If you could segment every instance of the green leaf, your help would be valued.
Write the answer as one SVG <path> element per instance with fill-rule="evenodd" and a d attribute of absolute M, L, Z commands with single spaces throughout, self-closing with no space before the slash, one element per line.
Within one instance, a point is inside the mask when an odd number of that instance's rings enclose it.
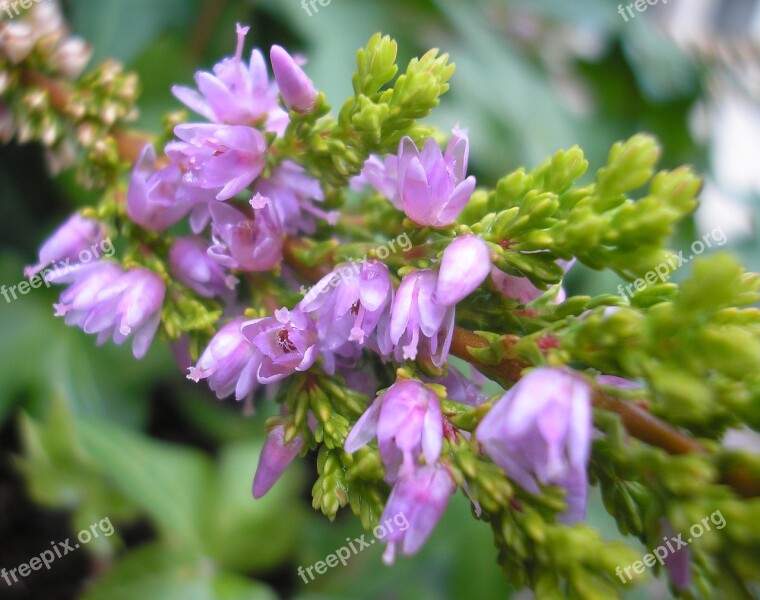
<path fill-rule="evenodd" d="M 167 600 L 171 599 L 194 600 L 273 600 L 277 597 L 272 590 L 263 584 L 251 581 L 236 575 L 218 572 L 206 561 L 155 542 L 129 554 L 82 596 L 80 600 Z"/>
<path fill-rule="evenodd" d="M 103 421 L 88 420 L 80 422 L 82 441 L 87 450 L 98 457 L 108 476 L 124 495 L 144 510 L 155 522 L 162 537 L 168 542 L 203 553 L 200 525 L 207 511 L 212 490 L 212 466 L 210 461 L 202 452 L 177 445 L 153 441 L 144 436 Z"/>
<path fill-rule="evenodd" d="M 292 464 L 284 475 L 263 498 L 253 500 L 251 493 L 252 474 L 257 464 L 262 445 L 260 441 L 249 441 L 228 445 L 222 452 L 216 471 L 216 480 L 213 484 L 213 503 L 204 520 L 206 543 L 203 550 L 222 566 L 228 569 L 243 572 L 264 570 L 275 567 L 293 553 L 298 543 L 299 533 L 307 513 L 298 500 L 299 494 L 298 485 L 300 465 Z"/>

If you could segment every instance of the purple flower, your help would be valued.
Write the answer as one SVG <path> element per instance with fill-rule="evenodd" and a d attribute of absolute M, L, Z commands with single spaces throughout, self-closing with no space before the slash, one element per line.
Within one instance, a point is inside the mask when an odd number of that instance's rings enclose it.
<path fill-rule="evenodd" d="M 399 551 L 404 555 L 412 555 L 420 549 L 429 536 L 445 510 L 451 496 L 456 489 L 456 484 L 446 467 L 441 465 L 427 465 L 416 470 L 407 477 L 399 479 L 393 487 L 380 520 L 382 524 L 401 515 L 408 524 L 406 529 L 394 528 L 383 540 L 389 544 L 382 558 L 386 564 L 393 564 L 395 557 L 396 545 L 400 546 Z"/>
<path fill-rule="evenodd" d="M 285 104 L 289 109 L 302 114 L 310 113 L 314 108 L 318 97 L 317 91 L 310 79 L 287 51 L 277 45 L 272 45 L 270 52 L 270 58 L 275 79 Z"/>
<path fill-rule="evenodd" d="M 404 210 L 399 193 L 398 176 L 398 156 L 390 155 L 384 159 L 376 155 L 371 155 L 366 161 L 360 174 L 352 178 L 350 183 L 353 190 L 360 191 L 367 185 L 371 186 L 400 210 Z"/>
<path fill-rule="evenodd" d="M 152 231 L 162 231 L 179 221 L 197 204 L 211 199 L 211 193 L 184 185 L 182 181 L 182 171 L 173 163 L 159 170 L 156 165 L 157 158 L 154 146 L 146 145 L 135 164 L 130 181 L 127 197 L 126 211 L 129 219 L 143 228 Z"/>
<path fill-rule="evenodd" d="M 209 243 L 202 237 L 184 237 L 176 240 L 171 247 L 169 254 L 169 262 L 172 274 L 177 280 L 191 289 L 201 296 L 208 298 L 225 295 L 237 285 L 238 281 L 235 277 L 229 274 L 215 261 L 208 256 Z"/>
<path fill-rule="evenodd" d="M 233 207 L 223 203 L 211 203 L 213 245 L 208 250 L 208 255 L 214 261 L 228 268 L 246 271 L 268 271 L 277 265 L 282 258 L 283 234 L 276 213 L 272 210 L 270 201 L 258 194 L 250 202 L 253 209 L 250 217 Z"/>
<path fill-rule="evenodd" d="M 269 433 L 259 458 L 258 465 L 254 477 L 252 488 L 253 498 L 258 499 L 265 495 L 282 475 L 293 460 L 297 457 L 303 446 L 305 441 L 302 435 L 298 435 L 286 445 L 284 441 L 284 425 L 277 425 Z"/>
<path fill-rule="evenodd" d="M 160 323 L 162 306 L 165 294 L 165 286 L 161 278 L 153 272 L 143 268 L 137 268 L 124 272 L 117 264 L 104 261 L 77 266 L 71 271 L 53 279 L 53 283 L 71 283 L 70 287 L 62 293 L 59 303 L 54 306 L 57 316 L 64 316 L 67 324 L 79 326 L 88 334 L 96 333 L 98 346 L 110 337 L 119 346 L 133 333 L 133 354 L 138 360 L 145 355 Z"/>
<path fill-rule="evenodd" d="M 404 137 L 400 143 L 398 157 L 398 174 L 399 192 L 406 215 L 418 225 L 440 227 L 452 224 L 467 203 L 475 187 L 475 178 L 471 176 L 465 178 L 468 160 L 469 144 L 465 130 L 455 129 L 444 156 L 434 138 L 427 138 L 421 154 L 410 137 Z"/>
<path fill-rule="evenodd" d="M 432 465 L 436 463 L 441 453 L 443 434 L 442 414 L 438 397 L 429 387 L 416 380 L 403 380 L 397 382 L 375 400 L 356 423 L 347 437 L 344 447 L 345 451 L 350 453 L 354 452 L 376 437 L 385 469 L 385 479 L 390 483 L 408 476 L 418 469 L 419 458 L 423 454 L 427 464 Z"/>
<path fill-rule="evenodd" d="M 434 294 L 437 284 L 437 274 L 430 270 L 419 270 L 408 274 L 403 278 L 393 302 L 390 320 L 390 336 L 397 360 L 416 360 L 420 342 L 424 343 L 424 352 L 430 355 L 435 366 L 441 366 L 446 360 L 453 333 L 455 311 L 454 307 L 446 307 L 439 304 L 434 300 Z"/>
<path fill-rule="evenodd" d="M 286 112 L 280 108 L 277 102 L 277 88 L 270 83 L 263 55 L 257 48 L 252 51 L 249 64 L 243 64 L 242 55 L 245 37 L 250 29 L 237 24 L 237 47 L 235 56 L 226 58 L 215 65 L 212 73 L 201 71 L 196 73 L 195 78 L 199 93 L 187 87 L 175 86 L 171 89 L 176 97 L 190 108 L 211 122 L 232 125 L 253 125 L 265 121 L 267 130 L 282 134 L 289 120 Z"/>
<path fill-rule="evenodd" d="M 42 246 L 39 253 L 39 260 L 38 264 L 26 267 L 24 271 L 26 277 L 30 278 L 52 263 L 65 263 L 67 267 L 70 261 L 79 262 L 81 252 L 86 251 L 90 252 L 94 246 L 101 243 L 105 236 L 105 226 L 97 221 L 84 218 L 78 214 L 73 214 L 64 224 L 60 226 Z"/>
<path fill-rule="evenodd" d="M 305 169 L 296 163 L 286 160 L 279 165 L 268 179 L 259 179 L 255 185 L 255 191 L 271 199 L 287 234 L 294 235 L 300 232 L 311 234 L 315 232 L 315 218 L 323 219 L 334 226 L 340 213 L 334 211 L 330 212 L 319 209 L 311 201 L 322 202 L 324 197 L 319 181 L 307 175 Z"/>
<path fill-rule="evenodd" d="M 457 238 L 445 249 L 441 263 L 435 296 L 437 302 L 444 306 L 451 306 L 457 304 L 476 289 L 487 277 L 491 269 L 490 253 L 487 244 L 480 238 L 474 235 L 466 235 Z"/>
<path fill-rule="evenodd" d="M 256 319 L 245 322 L 242 327 L 242 332 L 246 337 L 263 355 L 261 363 L 257 371 L 257 378 L 260 383 L 269 383 L 278 381 L 297 371 L 305 371 L 312 366 L 318 355 L 316 327 L 312 319 L 297 309 L 290 311 L 285 308 L 275 311 L 274 316 Z"/>
<path fill-rule="evenodd" d="M 265 165 L 266 141 L 262 133 L 252 127 L 189 123 L 178 125 L 173 132 L 183 141 L 170 142 L 165 149 L 166 153 L 184 173 L 184 180 L 188 185 L 217 191 L 216 200 L 227 200 L 242 191 L 258 177 Z"/>
<path fill-rule="evenodd" d="M 675 551 L 667 554 L 663 560 L 670 579 L 675 587 L 680 590 L 685 590 L 689 587 L 691 576 L 691 550 L 687 547 L 678 547 Z M 662 519 L 664 532 L 668 538 L 674 538 L 676 534 L 671 525 L 666 519 Z"/>
<path fill-rule="evenodd" d="M 582 520 L 585 515 L 587 491 L 587 465 L 589 458 L 592 429 L 590 388 L 582 377 L 564 369 L 542 367 L 533 370 L 513 387 L 496 403 L 477 428 L 476 436 L 486 454 L 505 471 L 507 475 L 532 494 L 540 494 L 539 483 L 564 487 L 567 492 L 566 500 L 568 507 L 561 519 L 567 524 Z"/>
<path fill-rule="evenodd" d="M 641 388 L 640 384 L 620 377 L 608 375 L 600 375 L 596 377 L 597 382 L 602 385 L 613 386 L 622 389 L 634 389 Z"/>
<path fill-rule="evenodd" d="M 241 332 L 241 328 L 245 321 L 241 318 L 237 318 L 224 325 L 213 338 L 201 356 L 196 366 L 189 369 L 188 379 L 198 382 L 202 379 L 208 379 L 210 388 L 221 399 L 228 397 L 234 392 L 237 400 L 242 400 L 254 390 L 256 383 L 256 375 L 262 356 Z"/>
<path fill-rule="evenodd" d="M 323 358 L 331 363 L 324 366 L 329 373 L 334 371 L 333 361 L 329 358 L 332 353 L 351 356 L 374 332 L 381 318 L 388 308 L 393 298 L 393 289 L 388 268 L 383 264 L 375 260 L 363 263 L 362 267 L 355 263 L 351 266 L 344 265 L 337 268 L 314 285 L 299 304 L 301 310 L 316 317 L 316 324 Z"/>
<path fill-rule="evenodd" d="M 517 300 L 522 304 L 527 304 L 541 297 L 546 291 L 540 290 L 526 277 L 513 276 L 502 271 L 496 267 L 491 268 L 491 278 L 495 288 L 506 297 Z M 566 296 L 564 289 L 560 286 L 553 300 L 556 305 L 563 302 Z M 575 259 L 568 261 L 561 260 L 557 262 L 563 269 L 566 274 L 575 263 Z"/>
<path fill-rule="evenodd" d="M 479 384 L 471 380 L 477 377 L 484 381 L 486 380 L 472 368 L 473 374 L 469 378 L 449 364 L 446 376 L 435 378 L 423 378 L 424 381 L 441 385 L 446 388 L 447 398 L 452 401 L 475 407 L 483 403 L 488 399 L 488 395 L 482 390 Z"/>

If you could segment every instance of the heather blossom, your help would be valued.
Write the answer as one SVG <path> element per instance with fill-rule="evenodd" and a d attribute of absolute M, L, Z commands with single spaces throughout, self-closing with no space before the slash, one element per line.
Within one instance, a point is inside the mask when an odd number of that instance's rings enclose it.
<path fill-rule="evenodd" d="M 418 270 L 404 276 L 393 301 L 390 319 L 390 339 L 395 348 L 395 360 L 415 360 L 418 354 L 420 343 L 424 353 L 432 358 L 433 363 L 437 366 L 443 365 L 447 357 L 453 333 L 455 310 L 453 306 L 443 306 L 434 299 L 438 278 L 433 270 Z"/>
<path fill-rule="evenodd" d="M 365 162 L 360 174 L 352 178 L 350 183 L 352 188 L 357 191 L 362 191 L 364 187 L 368 185 L 372 187 L 398 209 L 403 210 L 399 192 L 398 175 L 398 155 L 389 155 L 384 158 L 377 155 L 371 155 Z"/>
<path fill-rule="evenodd" d="M 283 474 L 292 461 L 297 457 L 304 445 L 305 439 L 303 435 L 298 435 L 288 443 L 284 443 L 285 431 L 284 426 L 280 424 L 274 427 L 269 433 L 260 455 L 252 486 L 252 494 L 255 499 L 263 497 Z"/>
<path fill-rule="evenodd" d="M 473 369 L 469 377 L 464 374 L 453 366 L 449 365 L 445 376 L 433 378 L 427 377 L 422 379 L 427 382 L 441 385 L 446 388 L 446 395 L 449 400 L 475 407 L 483 403 L 488 399 L 488 395 L 480 387 L 485 378 Z"/>
<path fill-rule="evenodd" d="M 246 271 L 268 271 L 279 263 L 282 257 L 283 235 L 279 220 L 268 199 L 258 194 L 250 202 L 252 210 L 247 214 L 225 203 L 213 203 L 209 206 L 212 217 L 212 237 L 213 243 L 208 250 L 208 257 L 224 267 Z"/>
<path fill-rule="evenodd" d="M 308 175 L 303 167 L 289 160 L 285 160 L 277 168 L 273 169 L 271 176 L 265 179 L 257 179 L 253 189 L 264 196 L 271 198 L 285 231 L 289 235 L 295 235 L 300 232 L 312 234 L 316 231 L 315 219 L 322 219 L 333 225 L 337 222 L 339 215 L 338 211 L 325 211 L 314 204 L 314 202 L 323 202 L 324 196 L 319 181 Z"/>
<path fill-rule="evenodd" d="M 82 251 L 91 249 L 94 245 L 103 241 L 105 237 L 105 228 L 103 224 L 91 219 L 85 218 L 78 214 L 73 214 L 64 224 L 60 226 L 42 246 L 39 252 L 38 264 L 26 267 L 24 271 L 25 275 L 30 278 L 51 264 L 64 262 L 68 265 L 72 261 L 77 262 Z"/>
<path fill-rule="evenodd" d="M 190 108 L 211 122 L 230 125 L 253 125 L 263 121 L 267 130 L 280 134 L 284 132 L 288 122 L 288 115 L 277 103 L 277 87 L 270 82 L 264 57 L 259 49 L 252 50 L 249 63 L 245 65 L 242 60 L 244 41 L 250 27 L 243 27 L 237 24 L 237 44 L 235 56 L 224 59 L 215 65 L 212 73 L 200 71 L 195 74 L 195 79 L 199 92 L 183 86 L 174 86 L 172 90 L 176 97 Z"/>
<path fill-rule="evenodd" d="M 59 303 L 55 304 L 56 316 L 64 316 L 66 324 L 79 326 L 88 334 L 96 333 L 98 346 L 111 337 L 115 344 L 120 345 L 133 334 L 133 354 L 138 360 L 145 355 L 160 324 L 162 307 L 165 294 L 165 284 L 159 276 L 145 268 L 135 268 L 125 272 L 117 265 L 108 261 L 98 261 L 82 265 L 51 279 L 55 283 L 70 283 L 70 287 L 62 293 Z"/>
<path fill-rule="evenodd" d="M 561 518 L 566 524 L 582 520 L 585 515 L 588 483 L 587 464 L 589 459 L 592 429 L 591 416 L 591 389 L 581 376 L 561 368 L 541 367 L 532 371 L 507 392 L 493 407 L 477 428 L 476 437 L 486 454 L 514 480 L 530 493 L 540 494 L 539 484 L 560 486 L 566 489 L 567 510 Z"/>
<path fill-rule="evenodd" d="M 398 154 L 398 179 L 399 191 L 404 211 L 411 220 L 421 226 L 443 227 L 452 224 L 469 200 L 476 183 L 474 176 L 466 177 L 469 153 L 469 143 L 466 130 L 455 128 L 444 155 L 433 137 L 427 138 L 421 153 L 410 137 L 404 137 L 400 142 Z"/>
<path fill-rule="evenodd" d="M 185 285 L 201 296 L 207 298 L 226 295 L 235 288 L 238 282 L 237 278 L 231 275 L 216 261 L 209 256 L 208 251 L 210 246 L 207 240 L 199 236 L 178 238 L 172 245 L 169 254 L 169 263 L 172 274 L 181 283 Z"/>
<path fill-rule="evenodd" d="M 457 238 L 448 246 L 444 252 L 440 266 L 435 295 L 436 302 L 444 306 L 452 306 L 462 300 L 477 288 L 487 277 L 491 269 L 490 253 L 487 244 L 480 238 L 474 235 L 466 235 Z"/>
<path fill-rule="evenodd" d="M 353 267 L 343 266 L 339 267 L 324 277 L 313 287 L 299 304 L 301 310 L 315 317 L 320 340 L 320 350 L 326 362 L 325 368 L 329 373 L 334 371 L 333 353 L 349 357 L 353 356 L 375 331 L 380 321 L 386 314 L 393 297 L 393 288 L 389 272 L 386 266 L 378 261 L 372 260 L 365 263 L 356 271 Z M 387 350 L 389 346 L 388 341 L 382 341 L 378 344 Z"/>
<path fill-rule="evenodd" d="M 215 392 L 219 400 L 234 394 L 237 400 L 243 400 L 255 389 L 257 372 L 261 361 L 261 354 L 242 333 L 241 328 L 245 321 L 241 316 L 230 321 L 221 328 L 212 339 L 195 366 L 190 367 L 187 378 L 197 382 L 203 379 L 208 379 L 210 389 Z"/>
<path fill-rule="evenodd" d="M 410 475 L 419 468 L 419 459 L 423 455 L 427 465 L 433 465 L 439 460 L 443 437 L 443 419 L 439 399 L 430 387 L 416 380 L 403 380 L 397 382 L 375 400 L 356 423 L 346 439 L 344 448 L 346 452 L 353 453 L 376 437 L 385 469 L 385 479 L 390 483 Z"/>
<path fill-rule="evenodd" d="M 261 173 L 265 164 L 266 140 L 261 132 L 251 127 L 188 123 L 175 126 L 174 133 L 181 141 L 170 142 L 165 148 L 166 155 L 184 172 L 183 181 L 189 185 L 215 191 L 217 200 L 228 200 L 249 186 Z"/>
<path fill-rule="evenodd" d="M 456 483 L 444 465 L 426 465 L 410 473 L 396 482 L 385 506 L 380 522 L 384 522 L 396 514 L 404 514 L 410 526 L 405 530 L 396 529 L 390 532 L 384 540 L 388 545 L 383 557 L 385 563 L 390 565 L 394 562 L 397 545 L 402 555 L 412 555 L 420 549 L 429 536 L 444 512 L 452 495 L 456 489 Z"/>
<path fill-rule="evenodd" d="M 156 152 L 152 145 L 146 145 L 141 152 L 133 169 L 127 194 L 126 212 L 130 220 L 146 229 L 157 232 L 165 229 L 176 223 L 184 217 L 196 206 L 214 198 L 209 191 L 184 185 L 182 170 L 174 163 L 158 169 Z"/>
<path fill-rule="evenodd" d="M 494 266 L 491 270 L 491 279 L 496 290 L 506 297 L 517 300 L 522 304 L 527 304 L 537 299 L 547 292 L 538 288 L 533 284 L 529 278 L 508 274 Z M 559 286 L 553 299 L 554 303 L 562 303 L 567 296 L 563 287 Z M 570 270 L 575 263 L 575 258 L 569 261 L 560 260 L 556 262 L 562 267 L 565 274 Z"/>
<path fill-rule="evenodd" d="M 275 311 L 274 316 L 246 321 L 242 326 L 242 333 L 262 354 L 262 360 L 257 371 L 257 378 L 260 383 L 269 383 L 281 380 L 297 371 L 305 371 L 313 365 L 318 355 L 317 330 L 313 320 L 298 309 L 290 310 L 283 308 Z"/>
<path fill-rule="evenodd" d="M 291 55 L 279 45 L 273 45 L 270 51 L 270 58 L 275 79 L 285 104 L 289 109 L 302 114 L 310 113 L 314 108 L 319 94 L 309 78 Z"/>

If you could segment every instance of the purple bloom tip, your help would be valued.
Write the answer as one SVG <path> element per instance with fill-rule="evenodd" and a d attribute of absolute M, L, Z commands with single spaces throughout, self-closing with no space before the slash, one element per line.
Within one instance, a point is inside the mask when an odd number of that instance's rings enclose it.
<path fill-rule="evenodd" d="M 302 114 L 310 113 L 314 108 L 318 97 L 317 91 L 312 82 L 295 60 L 285 49 L 277 45 L 273 45 L 270 52 L 270 58 L 275 79 L 285 104 L 289 109 Z"/>
<path fill-rule="evenodd" d="M 481 444 L 485 453 L 515 481 L 530 493 L 537 494 L 541 491 L 538 484 L 563 486 L 567 491 L 566 501 L 569 509 L 562 515 L 562 522 L 572 523 L 582 520 L 585 514 L 588 483 L 587 464 L 589 459 L 592 430 L 591 411 L 591 389 L 581 376 L 565 369 L 542 367 L 533 370 L 503 396 L 481 422 L 476 431 L 476 437 Z"/>
<path fill-rule="evenodd" d="M 454 240 L 445 250 L 442 259 L 436 290 L 436 301 L 443 306 L 451 306 L 462 300 L 477 288 L 487 277 L 491 269 L 490 253 L 487 244 L 480 238 L 474 235 L 465 235 Z"/>
<path fill-rule="evenodd" d="M 271 430 L 264 445 L 254 477 L 252 488 L 252 494 L 255 499 L 259 499 L 268 492 L 300 452 L 304 444 L 304 439 L 300 434 L 287 444 L 284 443 L 284 425 L 279 425 Z"/>

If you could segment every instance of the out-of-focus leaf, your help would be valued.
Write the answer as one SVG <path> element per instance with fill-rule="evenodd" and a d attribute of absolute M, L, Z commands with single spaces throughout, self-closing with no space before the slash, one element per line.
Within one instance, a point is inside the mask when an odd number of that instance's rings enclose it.
<path fill-rule="evenodd" d="M 183 0 L 111 0 L 104 2 L 97 0 L 78 0 L 71 5 L 70 19 L 73 28 L 77 34 L 85 38 L 93 47 L 94 52 L 91 64 L 96 64 L 107 58 L 112 58 L 128 64 L 168 26 L 180 24 L 195 13 L 193 9 L 194 2 Z M 161 62 L 161 57 L 156 55 L 156 62 Z"/>
<path fill-rule="evenodd" d="M 203 551 L 203 544 L 199 529 L 208 509 L 210 496 L 213 492 L 212 485 L 212 464 L 206 455 L 199 451 L 181 446 L 158 442 L 110 423 L 88 419 L 79 422 L 84 447 L 98 458 L 108 476 L 123 494 L 141 508 L 155 523 L 164 539 L 188 550 L 194 550 L 200 555 Z"/>
<path fill-rule="evenodd" d="M 129 520 L 137 514 L 137 507 L 111 483 L 98 460 L 82 446 L 70 407 L 62 394 L 58 393 L 54 396 L 52 404 L 44 422 L 37 421 L 22 413 L 19 425 L 23 454 L 15 460 L 26 479 L 30 495 L 38 502 L 46 506 L 74 511 L 73 520 L 76 530 L 81 530 L 106 517 L 116 520 Z M 118 539 L 104 536 L 94 540 L 90 550 L 103 554 L 110 554 Z"/>
<path fill-rule="evenodd" d="M 81 600 L 265 600 L 276 600 L 274 592 L 265 585 L 233 574 L 217 572 L 213 565 L 202 559 L 157 543 L 140 548 L 127 556 L 82 596 Z"/>
<path fill-rule="evenodd" d="M 299 463 L 292 464 L 286 473 L 263 498 L 254 500 L 251 495 L 252 474 L 257 464 L 262 445 L 259 441 L 237 443 L 225 447 L 216 468 L 216 481 L 213 485 L 213 505 L 208 512 L 206 525 L 209 542 L 205 547 L 205 552 L 221 565 L 231 570 L 246 572 L 262 570 L 274 567 L 292 553 L 301 536 L 300 529 L 305 525 L 306 509 L 299 501 L 298 481 L 302 472 Z"/>

